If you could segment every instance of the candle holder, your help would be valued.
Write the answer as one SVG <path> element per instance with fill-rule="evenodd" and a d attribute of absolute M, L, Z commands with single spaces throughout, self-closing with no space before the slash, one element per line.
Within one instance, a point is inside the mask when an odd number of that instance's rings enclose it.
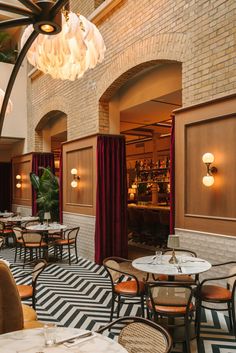
<path fill-rule="evenodd" d="M 177 264 L 178 262 L 178 260 L 175 254 L 175 248 L 178 248 L 180 245 L 180 240 L 178 235 L 169 235 L 168 240 L 167 246 L 170 248 L 172 248 L 172 255 L 169 261 L 169 263 L 173 264 Z"/>

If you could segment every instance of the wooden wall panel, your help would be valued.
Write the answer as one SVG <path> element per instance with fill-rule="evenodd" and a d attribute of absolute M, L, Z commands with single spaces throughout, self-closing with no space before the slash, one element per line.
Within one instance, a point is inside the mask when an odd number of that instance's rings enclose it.
<path fill-rule="evenodd" d="M 95 215 L 96 185 L 96 149 L 97 135 L 92 137 L 84 138 L 79 140 L 73 141 L 63 144 L 63 209 L 65 212 L 78 213 L 90 215 Z M 71 172 L 71 168 L 76 168 L 80 177 L 77 188 L 71 188 L 71 182 L 73 179 Z"/>
<path fill-rule="evenodd" d="M 197 106 L 183 109 L 176 111 L 176 222 L 175 227 L 222 234 L 236 235 L 236 210 L 235 206 L 236 188 L 236 159 L 235 155 L 236 147 L 236 96 L 234 95 Z M 206 168 L 202 160 L 202 155 L 206 152 L 210 152 L 214 154 L 215 158 L 213 165 L 217 167 L 218 171 L 215 177 L 215 184 L 211 187 L 205 187 L 202 183 L 202 178 L 206 173 Z"/>
<path fill-rule="evenodd" d="M 31 206 L 32 202 L 32 191 L 30 179 L 29 175 L 32 170 L 32 154 L 26 154 L 28 155 L 17 156 L 19 157 L 14 157 L 12 160 L 12 203 L 20 205 Z M 17 174 L 21 175 L 21 180 L 22 186 L 20 189 L 16 188 L 16 175 L 19 175 Z"/>

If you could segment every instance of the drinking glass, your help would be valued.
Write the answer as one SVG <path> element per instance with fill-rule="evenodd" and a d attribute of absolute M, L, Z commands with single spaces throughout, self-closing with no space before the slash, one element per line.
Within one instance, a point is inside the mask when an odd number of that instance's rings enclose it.
<path fill-rule="evenodd" d="M 155 252 L 155 259 L 154 263 L 157 264 L 161 264 L 162 260 L 162 251 L 158 250 Z"/>
<path fill-rule="evenodd" d="M 56 331 L 57 325 L 53 323 L 49 323 L 44 325 L 44 332 L 45 346 L 53 346 L 56 342 Z"/>

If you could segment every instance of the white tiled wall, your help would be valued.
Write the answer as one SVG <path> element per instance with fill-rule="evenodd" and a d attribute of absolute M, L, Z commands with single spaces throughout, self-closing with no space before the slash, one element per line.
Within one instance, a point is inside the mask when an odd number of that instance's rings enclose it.
<path fill-rule="evenodd" d="M 17 207 L 20 207 L 21 211 L 21 216 L 28 216 L 32 215 L 32 208 L 28 206 L 25 206 L 14 204 L 12 206 L 12 211 L 15 212 L 16 212 Z"/>
<path fill-rule="evenodd" d="M 89 259 L 89 260 L 94 261 L 95 248 L 94 244 L 95 224 L 95 217 L 93 216 L 88 216 L 77 214 L 68 213 L 64 212 L 63 215 L 63 224 L 65 224 L 72 227 L 75 226 L 79 226 L 80 230 L 78 238 L 78 245 L 77 243 L 78 252 L 79 256 Z"/>
<path fill-rule="evenodd" d="M 208 260 L 212 264 L 223 263 L 231 260 L 236 261 L 236 236 L 231 236 L 223 235 L 208 233 L 177 228 L 174 232 L 180 236 L 180 247 L 183 248 L 192 250 L 196 252 L 199 257 Z M 225 274 L 227 272 L 227 268 L 221 267 L 223 268 L 217 267 L 214 271 L 214 275 L 220 276 Z M 213 270 L 201 275 L 201 278 L 208 277 L 213 274 Z"/>

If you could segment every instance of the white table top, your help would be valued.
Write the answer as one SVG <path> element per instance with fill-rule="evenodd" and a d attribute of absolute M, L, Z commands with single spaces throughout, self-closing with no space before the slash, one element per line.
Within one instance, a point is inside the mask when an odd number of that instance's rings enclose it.
<path fill-rule="evenodd" d="M 36 221 L 40 218 L 38 217 L 26 216 L 22 217 L 20 216 L 16 216 L 14 217 L 2 218 L 1 221 L 8 222 L 21 222 Z"/>
<path fill-rule="evenodd" d="M 178 270 L 178 266 L 175 264 L 170 264 L 169 261 L 171 255 L 162 255 L 161 259 L 161 263 L 156 263 L 155 258 L 153 261 L 153 256 L 149 256 L 135 259 L 132 263 L 133 267 L 141 271 L 156 274 L 163 274 L 171 276 L 185 274 L 192 275 L 201 273 L 207 271 L 211 268 L 211 264 L 207 261 L 202 259 L 189 256 L 176 256 L 181 262 L 178 264 L 181 268 L 181 274 Z"/>
<path fill-rule="evenodd" d="M 13 216 L 14 213 L 10 212 L 0 212 L 0 217 L 4 217 L 4 218 Z"/>
<path fill-rule="evenodd" d="M 44 328 L 38 328 L 36 329 L 24 330 L 12 332 L 7 334 L 0 335 L 0 353 L 70 353 L 127 353 L 126 349 L 124 349 L 121 345 L 105 336 L 97 334 L 91 338 L 91 337 L 83 339 L 77 342 L 77 344 L 72 346 L 68 348 L 63 344 L 55 346 L 49 347 L 45 347 L 44 340 Z M 60 328 L 62 327 L 56 329 L 56 340 L 61 340 L 87 331 L 73 328 Z"/>
<path fill-rule="evenodd" d="M 28 226 L 26 228 L 27 230 L 40 231 L 58 231 L 66 229 L 67 227 L 68 226 L 57 223 L 49 223 L 48 227 L 47 224 L 39 224 Z"/>

